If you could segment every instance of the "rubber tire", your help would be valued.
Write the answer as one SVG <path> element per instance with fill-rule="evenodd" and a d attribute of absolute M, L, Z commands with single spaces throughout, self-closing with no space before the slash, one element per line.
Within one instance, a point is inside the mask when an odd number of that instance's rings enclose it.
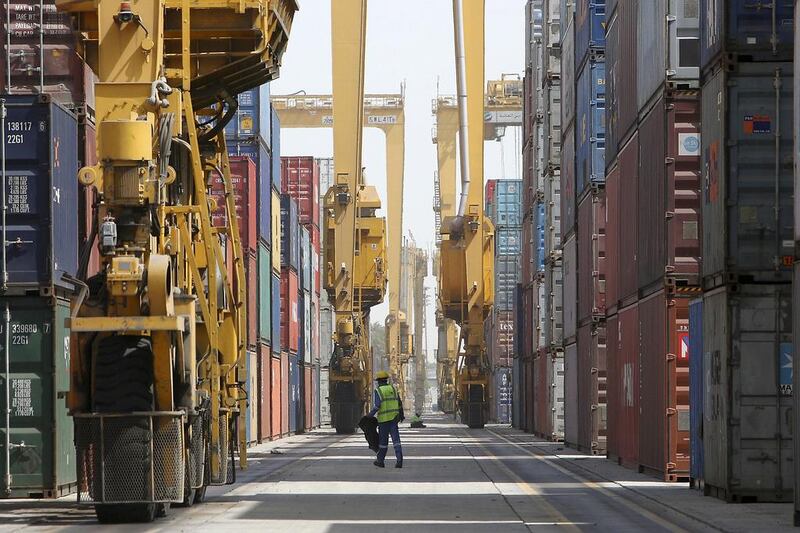
<path fill-rule="evenodd" d="M 139 336 L 114 335 L 103 339 L 99 342 L 94 366 L 95 384 L 93 399 L 96 412 L 122 413 L 140 411 L 151 411 L 153 407 L 153 372 L 152 365 L 153 357 L 151 340 L 147 337 Z M 163 510 L 163 506 L 156 504 L 143 504 L 99 504 L 95 506 L 98 521 L 105 524 L 116 523 L 141 523 L 152 522 Z M 146 440 L 145 436 L 149 431 L 147 425 L 131 427 L 113 438 L 129 441 L 129 445 L 124 454 L 128 457 L 144 457 L 149 451 L 149 445 L 141 446 Z"/>
<path fill-rule="evenodd" d="M 205 501 L 206 495 L 207 485 L 204 485 L 204 486 L 200 488 L 195 490 L 194 501 L 194 503 L 202 503 Z"/>

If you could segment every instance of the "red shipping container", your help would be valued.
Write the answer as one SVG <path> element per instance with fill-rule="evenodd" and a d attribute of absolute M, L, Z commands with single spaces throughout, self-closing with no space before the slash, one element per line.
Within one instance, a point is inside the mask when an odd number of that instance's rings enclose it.
<path fill-rule="evenodd" d="M 550 389 L 548 377 L 548 366 L 549 354 L 542 351 L 535 356 L 534 363 L 534 367 L 535 383 L 533 392 L 534 398 L 534 430 L 535 434 L 543 438 L 551 438 L 553 430 L 551 422 L 552 419 L 550 411 Z"/>
<path fill-rule="evenodd" d="M 288 385 L 282 385 L 282 383 L 289 383 L 282 380 L 281 361 L 280 354 L 274 354 L 270 361 L 271 365 L 271 387 L 270 391 L 271 399 L 271 435 L 273 439 L 279 438 L 282 434 L 283 422 L 283 402 L 282 400 L 285 393 L 287 402 L 286 406 L 287 414 L 285 423 L 288 431 Z"/>
<path fill-rule="evenodd" d="M 522 250 L 520 283 L 525 286 L 533 283 L 535 270 L 534 265 L 534 249 L 533 245 L 534 225 L 534 221 L 533 217 L 527 217 L 523 219 L 521 231 L 521 244 Z"/>
<path fill-rule="evenodd" d="M 319 165 L 314 157 L 306 156 L 299 157 L 281 157 L 281 185 L 282 193 L 289 195 L 297 200 L 300 225 L 308 225 L 319 226 L 319 183 L 320 179 L 319 172 Z"/>
<path fill-rule="evenodd" d="M 618 314 L 608 319 L 608 450 L 609 458 L 626 467 L 637 469 L 639 464 L 639 425 L 640 393 L 639 312 L 638 303 L 619 310 Z"/>
<path fill-rule="evenodd" d="M 514 323 L 515 313 L 512 311 L 494 311 L 493 316 L 486 321 L 485 325 L 489 327 L 489 331 L 490 363 L 494 366 L 498 366 L 507 367 L 511 366 L 514 353 Z"/>
<path fill-rule="evenodd" d="M 606 214 L 605 191 L 599 190 L 592 192 L 584 197 L 579 206 L 578 239 L 577 243 L 578 267 L 577 273 L 578 279 L 578 323 L 583 323 L 592 318 L 605 317 L 605 261 L 606 253 L 605 246 Z"/>
<path fill-rule="evenodd" d="M 484 198 L 486 207 L 486 211 L 490 211 L 489 207 L 494 201 L 495 192 L 497 184 L 497 179 L 488 179 L 485 185 L 485 194 Z"/>
<path fill-rule="evenodd" d="M 293 353 L 297 353 L 299 348 L 300 326 L 298 311 L 298 274 L 289 268 L 282 268 L 281 275 L 281 314 L 280 318 L 281 324 L 281 346 L 286 347 Z"/>
<path fill-rule="evenodd" d="M 525 430 L 531 432 L 535 431 L 535 410 L 534 397 L 536 384 L 535 361 L 532 356 L 524 361 L 527 390 L 525 396 L 525 400 L 526 404 L 525 409 L 527 420 Z"/>
<path fill-rule="evenodd" d="M 620 174 L 619 167 L 616 163 L 609 171 L 606 177 L 605 193 L 606 197 L 606 269 L 605 274 L 606 282 L 605 286 L 606 292 L 606 313 L 609 317 L 617 312 L 619 300 L 620 271 L 619 228 L 621 215 L 620 210 Z"/>
<path fill-rule="evenodd" d="M 576 408 L 578 420 L 578 448 L 582 451 L 595 454 L 606 454 L 606 332 L 604 324 L 590 324 L 583 325 L 578 329 L 577 356 L 577 404 Z"/>
<path fill-rule="evenodd" d="M 622 304 L 627 304 L 636 299 L 638 287 L 637 274 L 637 222 L 636 215 L 638 208 L 638 173 L 639 143 L 638 133 L 635 133 L 629 142 L 620 150 L 619 161 L 619 202 L 618 231 L 619 273 L 618 282 L 619 299 Z"/>
<path fill-rule="evenodd" d="M 303 368 L 305 384 L 304 389 L 305 426 L 305 430 L 311 430 L 313 426 L 313 414 L 314 410 L 313 393 L 313 387 L 312 370 L 311 366 L 304 366 Z"/>
<path fill-rule="evenodd" d="M 257 218 L 258 208 L 257 194 L 258 168 L 250 158 L 245 156 L 230 157 L 230 172 L 233 189 L 236 212 L 242 246 L 246 251 L 257 250 L 258 237 L 257 239 L 258 222 Z M 216 201 L 217 208 L 212 214 L 212 224 L 217 227 L 225 226 L 227 213 L 224 187 L 221 176 L 215 170 L 212 174 L 210 191 L 209 195 Z"/>
<path fill-rule="evenodd" d="M 689 422 L 688 298 L 679 298 L 668 295 L 663 289 L 638 303 L 639 315 L 640 387 L 647 393 L 641 395 L 639 414 L 639 470 L 667 481 L 688 480 L 690 455 Z"/>
<path fill-rule="evenodd" d="M 281 427 L 281 435 L 289 435 L 289 406 L 290 384 L 290 370 L 289 355 L 287 351 L 282 351 L 280 358 L 280 373 L 281 377 L 280 384 Z"/>
<path fill-rule="evenodd" d="M 637 255 L 639 288 L 647 295 L 663 286 L 665 273 L 682 285 L 698 285 L 701 253 L 699 235 L 700 207 L 700 125 L 699 102 L 696 95 L 690 94 L 679 98 L 662 96 L 643 120 L 639 128 L 640 146 L 639 189 L 638 250 Z"/>
<path fill-rule="evenodd" d="M 260 441 L 268 441 L 272 436 L 272 412 L 271 408 L 272 402 L 271 394 L 272 386 L 271 348 L 267 345 L 259 343 L 258 362 L 259 375 L 258 392 L 258 397 L 260 421 L 258 428 L 258 437 Z M 251 401 L 257 401 L 252 398 Z"/>

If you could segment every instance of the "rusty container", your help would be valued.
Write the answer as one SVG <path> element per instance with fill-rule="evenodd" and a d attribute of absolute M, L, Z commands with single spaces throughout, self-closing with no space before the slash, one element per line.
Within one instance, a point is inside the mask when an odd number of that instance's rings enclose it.
<path fill-rule="evenodd" d="M 578 428 L 577 441 L 578 449 L 587 453 L 598 454 L 606 454 L 606 331 L 604 323 L 590 323 L 578 328 L 577 355 L 577 399 L 576 410 Z"/>
<path fill-rule="evenodd" d="M 637 241 L 638 181 L 639 137 L 637 132 L 631 137 L 630 141 L 621 148 L 619 156 L 619 188 L 618 231 L 611 227 L 610 231 L 617 231 L 619 238 L 618 253 L 619 259 L 618 296 L 622 306 L 636 300 L 638 287 L 637 276 Z"/>
<path fill-rule="evenodd" d="M 583 198 L 578 209 L 579 220 L 577 249 L 578 261 L 577 275 L 578 279 L 578 323 L 582 324 L 588 320 L 596 320 L 605 316 L 606 232 L 606 204 L 605 191 L 601 189 L 594 189 Z"/>
<path fill-rule="evenodd" d="M 607 324 L 607 334 L 608 375 L 607 379 L 608 399 L 608 458 L 628 468 L 638 469 L 639 461 L 639 415 L 640 403 L 639 315 L 638 302 L 626 307 L 620 309 L 617 315 L 609 318 Z"/>

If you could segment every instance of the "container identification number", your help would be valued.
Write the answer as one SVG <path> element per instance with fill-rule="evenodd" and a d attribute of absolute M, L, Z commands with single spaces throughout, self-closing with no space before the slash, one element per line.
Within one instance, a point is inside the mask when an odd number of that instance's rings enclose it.
<path fill-rule="evenodd" d="M 10 145 L 17 144 L 24 144 L 24 132 L 28 132 L 33 130 L 33 123 L 30 121 L 9 121 L 6 126 L 7 135 L 6 136 L 6 143 Z"/>
<path fill-rule="evenodd" d="M 28 417 L 35 416 L 32 401 L 32 379 L 12 379 L 12 388 L 13 396 L 11 400 L 11 404 L 13 416 Z"/>

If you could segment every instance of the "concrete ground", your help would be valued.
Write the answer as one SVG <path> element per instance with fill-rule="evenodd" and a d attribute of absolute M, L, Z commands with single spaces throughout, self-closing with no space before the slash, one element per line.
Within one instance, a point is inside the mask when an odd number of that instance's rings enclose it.
<path fill-rule="evenodd" d="M 401 429 L 406 459 L 403 470 L 394 469 L 394 460 L 387 458 L 387 469 L 376 468 L 362 435 L 340 436 L 326 429 L 251 448 L 249 470 L 238 473 L 237 485 L 210 489 L 206 503 L 187 509 L 172 509 L 169 515 L 151 524 L 102 527 L 114 531 L 225 531 L 354 532 L 380 532 L 559 531 L 791 531 L 792 505 L 743 504 L 735 505 L 704 497 L 684 485 L 660 483 L 599 458 L 584 455 L 554 443 L 546 442 L 504 426 L 489 426 L 483 430 L 469 430 L 440 416 L 426 418 L 427 429 Z M 95 523 L 93 511 L 68 498 L 56 501 L 0 501 L 0 530 L 79 531 L 102 528 Z"/>

